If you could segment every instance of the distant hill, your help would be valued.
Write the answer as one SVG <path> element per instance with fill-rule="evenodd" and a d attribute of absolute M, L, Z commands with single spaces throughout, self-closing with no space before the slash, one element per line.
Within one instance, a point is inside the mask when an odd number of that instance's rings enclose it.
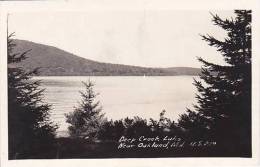
<path fill-rule="evenodd" d="M 22 52 L 27 50 L 31 50 L 27 55 L 27 59 L 26 59 L 17 65 L 21 66 L 28 70 L 31 70 L 40 67 L 39 74 L 41 76 L 104 76 L 144 76 L 142 75 L 151 76 L 164 76 L 187 75 L 198 75 L 201 70 L 197 68 L 183 67 L 161 68 L 150 68 L 134 66 L 107 63 L 103 63 L 83 58 L 70 53 L 52 46 L 45 45 L 23 40 L 13 40 L 17 46 L 15 48 L 15 52 Z"/>

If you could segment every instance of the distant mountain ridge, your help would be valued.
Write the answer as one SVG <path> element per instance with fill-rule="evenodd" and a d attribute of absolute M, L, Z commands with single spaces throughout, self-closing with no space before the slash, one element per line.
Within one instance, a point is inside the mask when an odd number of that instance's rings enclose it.
<path fill-rule="evenodd" d="M 197 75 L 201 72 L 199 68 L 183 67 L 159 68 L 153 68 L 124 65 L 107 63 L 103 63 L 83 58 L 70 53 L 52 46 L 45 45 L 32 42 L 24 40 L 15 39 L 14 42 L 16 45 L 14 52 L 21 52 L 25 51 L 30 50 L 27 55 L 27 59 L 16 65 L 21 66 L 27 70 L 31 70 L 40 67 L 38 76 L 144 76 L 142 75 L 151 76 L 165 76 L 188 75 Z"/>

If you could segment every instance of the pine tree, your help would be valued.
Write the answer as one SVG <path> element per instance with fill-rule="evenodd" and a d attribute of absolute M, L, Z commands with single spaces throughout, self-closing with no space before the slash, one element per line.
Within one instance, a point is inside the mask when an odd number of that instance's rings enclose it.
<path fill-rule="evenodd" d="M 8 48 L 7 54 L 8 52 L 8 119 L 9 159 L 24 158 L 29 157 L 40 149 L 44 150 L 52 147 L 54 143 L 55 131 L 57 127 L 50 121 L 50 117 L 49 113 L 50 109 L 50 105 L 43 103 L 43 92 L 44 90 L 40 88 L 40 81 L 31 80 L 31 77 L 37 73 L 37 68 L 33 71 L 26 72 L 22 67 L 18 67 L 18 63 L 26 59 L 26 55 L 28 51 L 21 53 L 14 53 L 14 49 L 16 45 L 12 39 L 12 34 L 8 36 L 7 42 Z"/>
<path fill-rule="evenodd" d="M 220 65 L 211 63 L 201 58 L 197 59 L 203 63 L 202 71 L 200 75 L 200 80 L 195 80 L 193 84 L 197 87 L 198 93 L 196 96 L 197 103 L 194 107 L 194 111 L 188 109 L 187 114 L 182 115 L 179 121 L 179 125 L 186 129 L 190 136 L 216 140 L 219 146 L 239 155 L 250 156 L 251 154 L 251 11 L 247 10 L 234 10 L 235 18 L 227 19 L 222 19 L 217 15 L 213 15 L 213 23 L 223 29 L 227 32 L 227 37 L 223 40 L 219 40 L 209 35 L 202 35 L 202 39 L 206 41 L 209 45 L 217 48 L 217 51 L 221 53 L 226 63 L 225 65 Z"/>
<path fill-rule="evenodd" d="M 95 93 L 93 88 L 94 84 L 90 80 L 87 82 L 83 82 L 83 83 L 85 87 L 85 92 L 80 91 L 81 96 L 82 98 L 81 102 L 77 108 L 72 112 L 68 114 L 65 114 L 66 118 L 68 119 L 65 121 L 71 125 L 68 128 L 70 136 L 74 138 L 87 138 L 90 140 L 96 140 L 98 136 L 99 131 L 101 130 L 102 126 L 105 121 L 104 116 L 104 114 L 101 114 L 102 109 L 100 105 L 99 101 L 95 102 L 95 98 L 99 95 Z"/>

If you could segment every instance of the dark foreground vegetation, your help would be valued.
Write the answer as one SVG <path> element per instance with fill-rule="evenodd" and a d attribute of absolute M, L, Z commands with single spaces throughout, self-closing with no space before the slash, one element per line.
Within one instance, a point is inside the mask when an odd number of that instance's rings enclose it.
<path fill-rule="evenodd" d="M 184 157 L 246 157 L 241 155 L 239 152 L 233 150 L 216 147 L 195 147 L 179 148 L 171 149 L 167 150 L 167 149 L 142 148 L 118 149 L 118 143 L 113 141 L 93 142 L 88 141 L 84 139 L 79 138 L 75 139 L 69 138 L 59 138 L 56 140 L 57 144 L 56 147 L 50 150 L 44 150 L 33 152 L 24 156 L 19 157 L 19 159 L 25 159 L 23 158 L 30 159 L 77 159 L 100 158 L 157 158 Z"/>
<path fill-rule="evenodd" d="M 243 10 L 235 10 L 236 17 L 232 19 L 223 19 L 213 14 L 213 23 L 227 31 L 227 36 L 222 42 L 209 35 L 202 35 L 202 39 L 208 42 L 210 46 L 216 47 L 225 60 L 226 65 L 218 65 L 199 58 L 199 61 L 203 64 L 200 79 L 194 81 L 197 91 L 196 97 L 197 103 L 193 109 L 189 109 L 175 122 L 164 116 L 165 111 L 161 112 L 159 120 L 148 120 L 138 117 L 119 120 L 108 120 L 101 112 L 102 108 L 96 100 L 97 95 L 94 91 L 94 85 L 91 81 L 83 82 L 86 91 L 81 92 L 82 100 L 75 110 L 66 115 L 66 120 L 70 125 L 68 129 L 70 138 L 55 138 L 56 125 L 51 122 L 49 118 L 50 105 L 44 104 L 41 97 L 43 90 L 39 89 L 40 81 L 32 82 L 29 77 L 32 73 L 12 65 L 25 59 L 26 52 L 20 54 L 12 53 L 13 47 L 12 40 L 8 37 L 8 95 L 9 159 L 56 158 L 120 158 L 163 157 L 252 157 L 251 149 L 252 145 L 251 140 L 251 11 Z M 171 140 L 164 140 L 166 137 Z"/>

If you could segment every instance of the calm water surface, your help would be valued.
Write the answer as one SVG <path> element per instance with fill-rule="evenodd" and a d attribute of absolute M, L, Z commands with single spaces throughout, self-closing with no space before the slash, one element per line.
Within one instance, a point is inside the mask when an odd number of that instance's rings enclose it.
<path fill-rule="evenodd" d="M 166 116 L 173 120 L 177 120 L 179 115 L 185 111 L 186 107 L 191 107 L 194 102 L 195 87 L 192 84 L 194 76 L 163 76 L 158 77 L 122 76 L 90 77 L 74 76 L 65 77 L 61 76 L 56 77 L 35 77 L 32 79 L 38 79 L 42 80 L 42 87 L 45 88 L 45 102 L 46 102 L 52 105 L 52 110 L 51 117 L 54 122 L 58 123 L 59 127 L 58 132 L 67 131 L 67 125 L 64 114 L 71 112 L 81 99 L 79 91 L 85 90 L 81 81 L 86 81 L 89 79 L 95 83 L 95 87 L 94 88 L 95 92 L 100 93 L 97 99 L 99 100 L 105 114 L 107 118 L 115 120 L 127 117 L 131 117 L 138 116 L 149 119 L 150 118 L 159 119 L 159 114 L 164 108 L 166 111 Z"/>

